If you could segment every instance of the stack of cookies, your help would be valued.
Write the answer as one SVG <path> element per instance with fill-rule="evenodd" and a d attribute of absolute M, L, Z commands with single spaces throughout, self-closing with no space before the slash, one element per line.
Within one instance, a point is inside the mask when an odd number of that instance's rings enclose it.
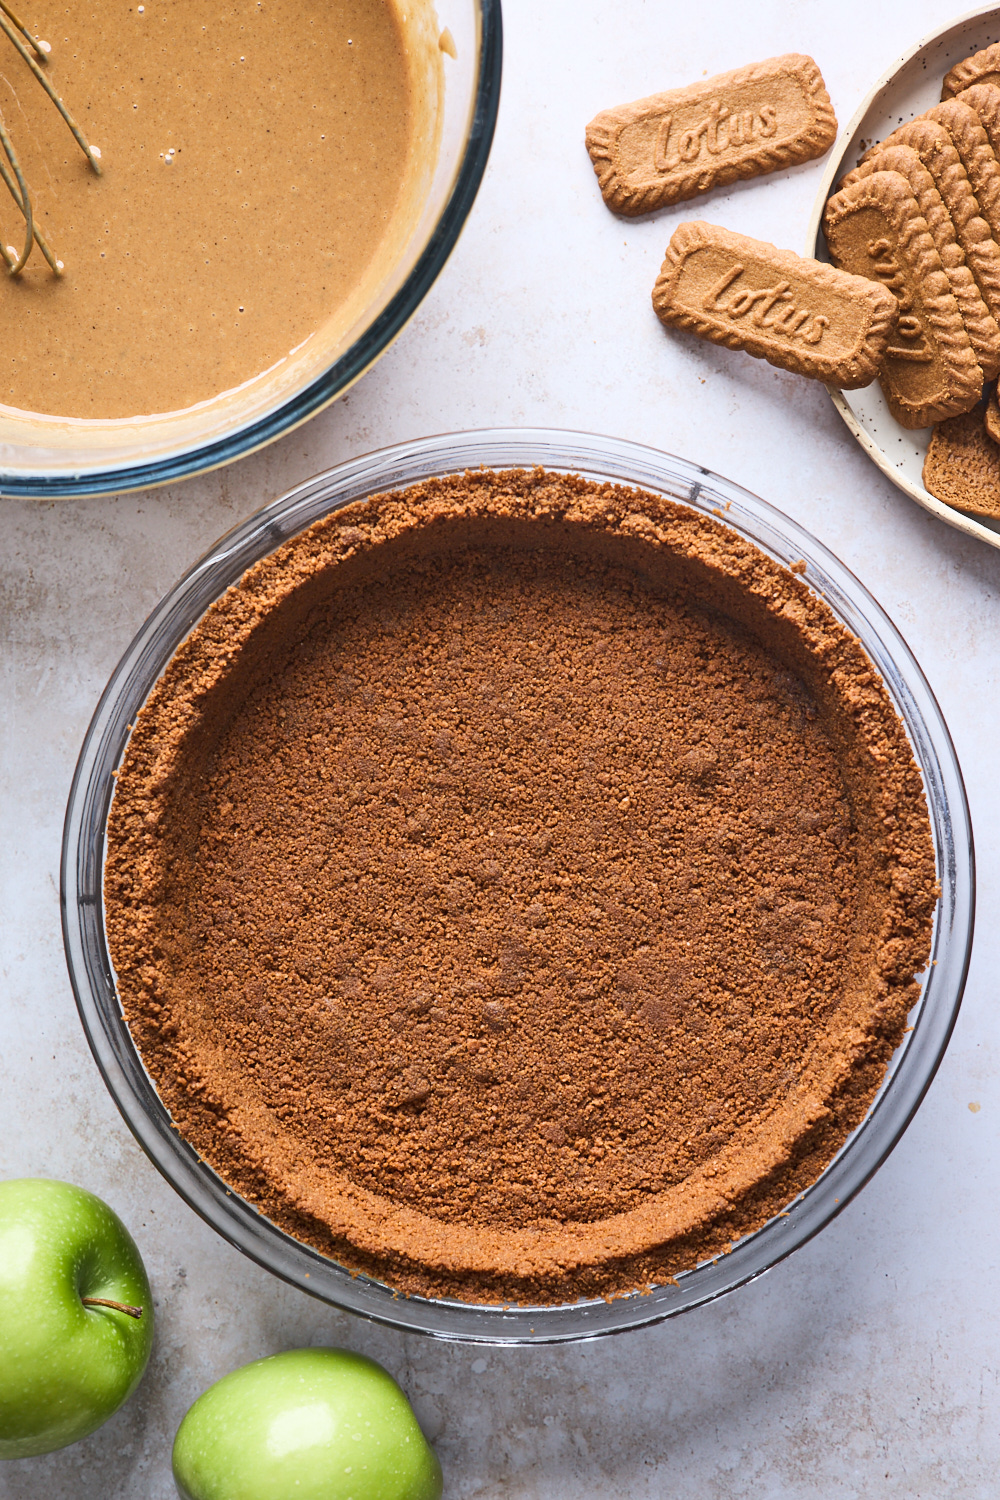
<path fill-rule="evenodd" d="M 906 429 L 935 427 L 923 473 L 927 490 L 959 509 L 1000 518 L 1000 410 L 990 385 L 1000 374 L 1000 43 L 962 62 L 945 77 L 941 103 L 900 128 L 867 153 L 826 204 L 824 227 L 833 267 L 701 221 L 681 223 L 671 239 L 652 297 L 662 322 L 842 389 L 859 388 L 878 378 L 894 418 Z M 598 114 L 587 127 L 586 142 L 607 206 L 619 215 L 640 215 L 702 194 L 713 188 L 821 156 L 833 141 L 837 123 L 820 71 L 809 56 L 787 54 Z"/>
<path fill-rule="evenodd" d="M 1000 374 L 1000 45 L 994 45 L 959 64 L 945 77 L 941 103 L 897 130 L 867 153 L 826 205 L 824 228 L 832 260 L 841 269 L 880 283 L 894 293 L 899 308 L 894 333 L 883 356 L 879 378 L 892 414 L 905 429 L 935 425 L 923 479 L 930 493 L 963 510 L 1000 517 L 1000 417 L 994 392 L 983 414 L 984 388 Z"/>

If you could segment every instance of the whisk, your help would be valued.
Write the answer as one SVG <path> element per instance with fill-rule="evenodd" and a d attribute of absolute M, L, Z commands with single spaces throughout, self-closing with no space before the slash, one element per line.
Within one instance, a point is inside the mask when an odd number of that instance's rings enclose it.
<path fill-rule="evenodd" d="M 4 122 L 0 117 L 0 174 L 25 222 L 25 236 L 24 247 L 19 256 L 0 239 L 0 255 L 12 276 L 18 276 L 23 269 L 31 252 L 32 246 L 36 244 L 56 276 L 62 275 L 63 263 L 56 258 L 35 220 L 29 190 Z M 48 43 L 34 38 L 6 0 L 0 0 L 0 28 L 27 64 L 59 112 L 95 173 L 101 175 L 98 149 L 89 144 L 40 65 L 46 62 L 51 49 Z"/>

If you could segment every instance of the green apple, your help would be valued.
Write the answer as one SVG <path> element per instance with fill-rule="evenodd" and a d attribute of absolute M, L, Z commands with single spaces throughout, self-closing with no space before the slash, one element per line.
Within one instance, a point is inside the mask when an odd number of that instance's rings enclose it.
<path fill-rule="evenodd" d="M 101 1199 L 78 1187 L 45 1178 L 0 1181 L 0 1460 L 27 1457 L 58 1449 L 89 1435 L 117 1410 L 137 1386 L 147 1364 L 153 1336 L 153 1311 L 149 1285 L 137 1247 L 117 1215 Z"/>
<path fill-rule="evenodd" d="M 223 1377 L 195 1402 L 180 1424 L 173 1448 L 174 1477 L 182 1500 L 361 1500 L 439 1500 L 442 1490 L 441 1468 L 425 1439 L 406 1396 L 384 1368 L 362 1355 L 336 1348 L 307 1348 L 260 1359 Z"/>

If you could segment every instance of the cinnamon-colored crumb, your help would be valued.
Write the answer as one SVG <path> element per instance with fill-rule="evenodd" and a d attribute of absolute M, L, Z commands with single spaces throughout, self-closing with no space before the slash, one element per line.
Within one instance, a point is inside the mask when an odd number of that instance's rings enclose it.
<path fill-rule="evenodd" d="M 425 484 L 339 511 L 255 567 L 209 611 L 156 686 L 131 738 L 108 825 L 107 930 L 125 1012 L 146 1064 L 182 1132 L 233 1187 L 297 1237 L 408 1292 L 483 1300 L 559 1301 L 629 1291 L 688 1267 L 766 1221 L 816 1176 L 867 1110 L 905 1025 L 927 951 L 935 872 L 920 779 L 899 720 L 865 654 L 805 584 L 713 520 L 651 495 L 543 473 L 478 473 Z"/>
<path fill-rule="evenodd" d="M 1000 515 L 1000 447 L 989 431 L 991 405 L 995 411 L 997 399 L 993 396 L 985 414 L 979 409 L 941 422 L 934 428 L 923 465 L 922 478 L 927 491 L 945 503 L 972 514 L 997 519 Z"/>

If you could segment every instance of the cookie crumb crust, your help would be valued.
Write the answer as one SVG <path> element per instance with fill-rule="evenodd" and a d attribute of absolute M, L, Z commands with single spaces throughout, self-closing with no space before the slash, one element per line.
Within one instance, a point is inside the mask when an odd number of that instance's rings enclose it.
<path fill-rule="evenodd" d="M 210 609 L 174 657 L 136 720 L 107 824 L 106 927 L 124 1011 L 144 1061 L 179 1130 L 230 1185 L 293 1236 L 408 1293 L 468 1300 L 557 1302 L 627 1293 L 675 1275 L 762 1225 L 816 1178 L 869 1108 L 918 992 L 936 896 L 932 845 L 919 773 L 900 721 L 866 654 L 804 582 L 713 518 L 649 493 L 538 470 L 448 476 L 340 509 L 256 565 Z"/>

